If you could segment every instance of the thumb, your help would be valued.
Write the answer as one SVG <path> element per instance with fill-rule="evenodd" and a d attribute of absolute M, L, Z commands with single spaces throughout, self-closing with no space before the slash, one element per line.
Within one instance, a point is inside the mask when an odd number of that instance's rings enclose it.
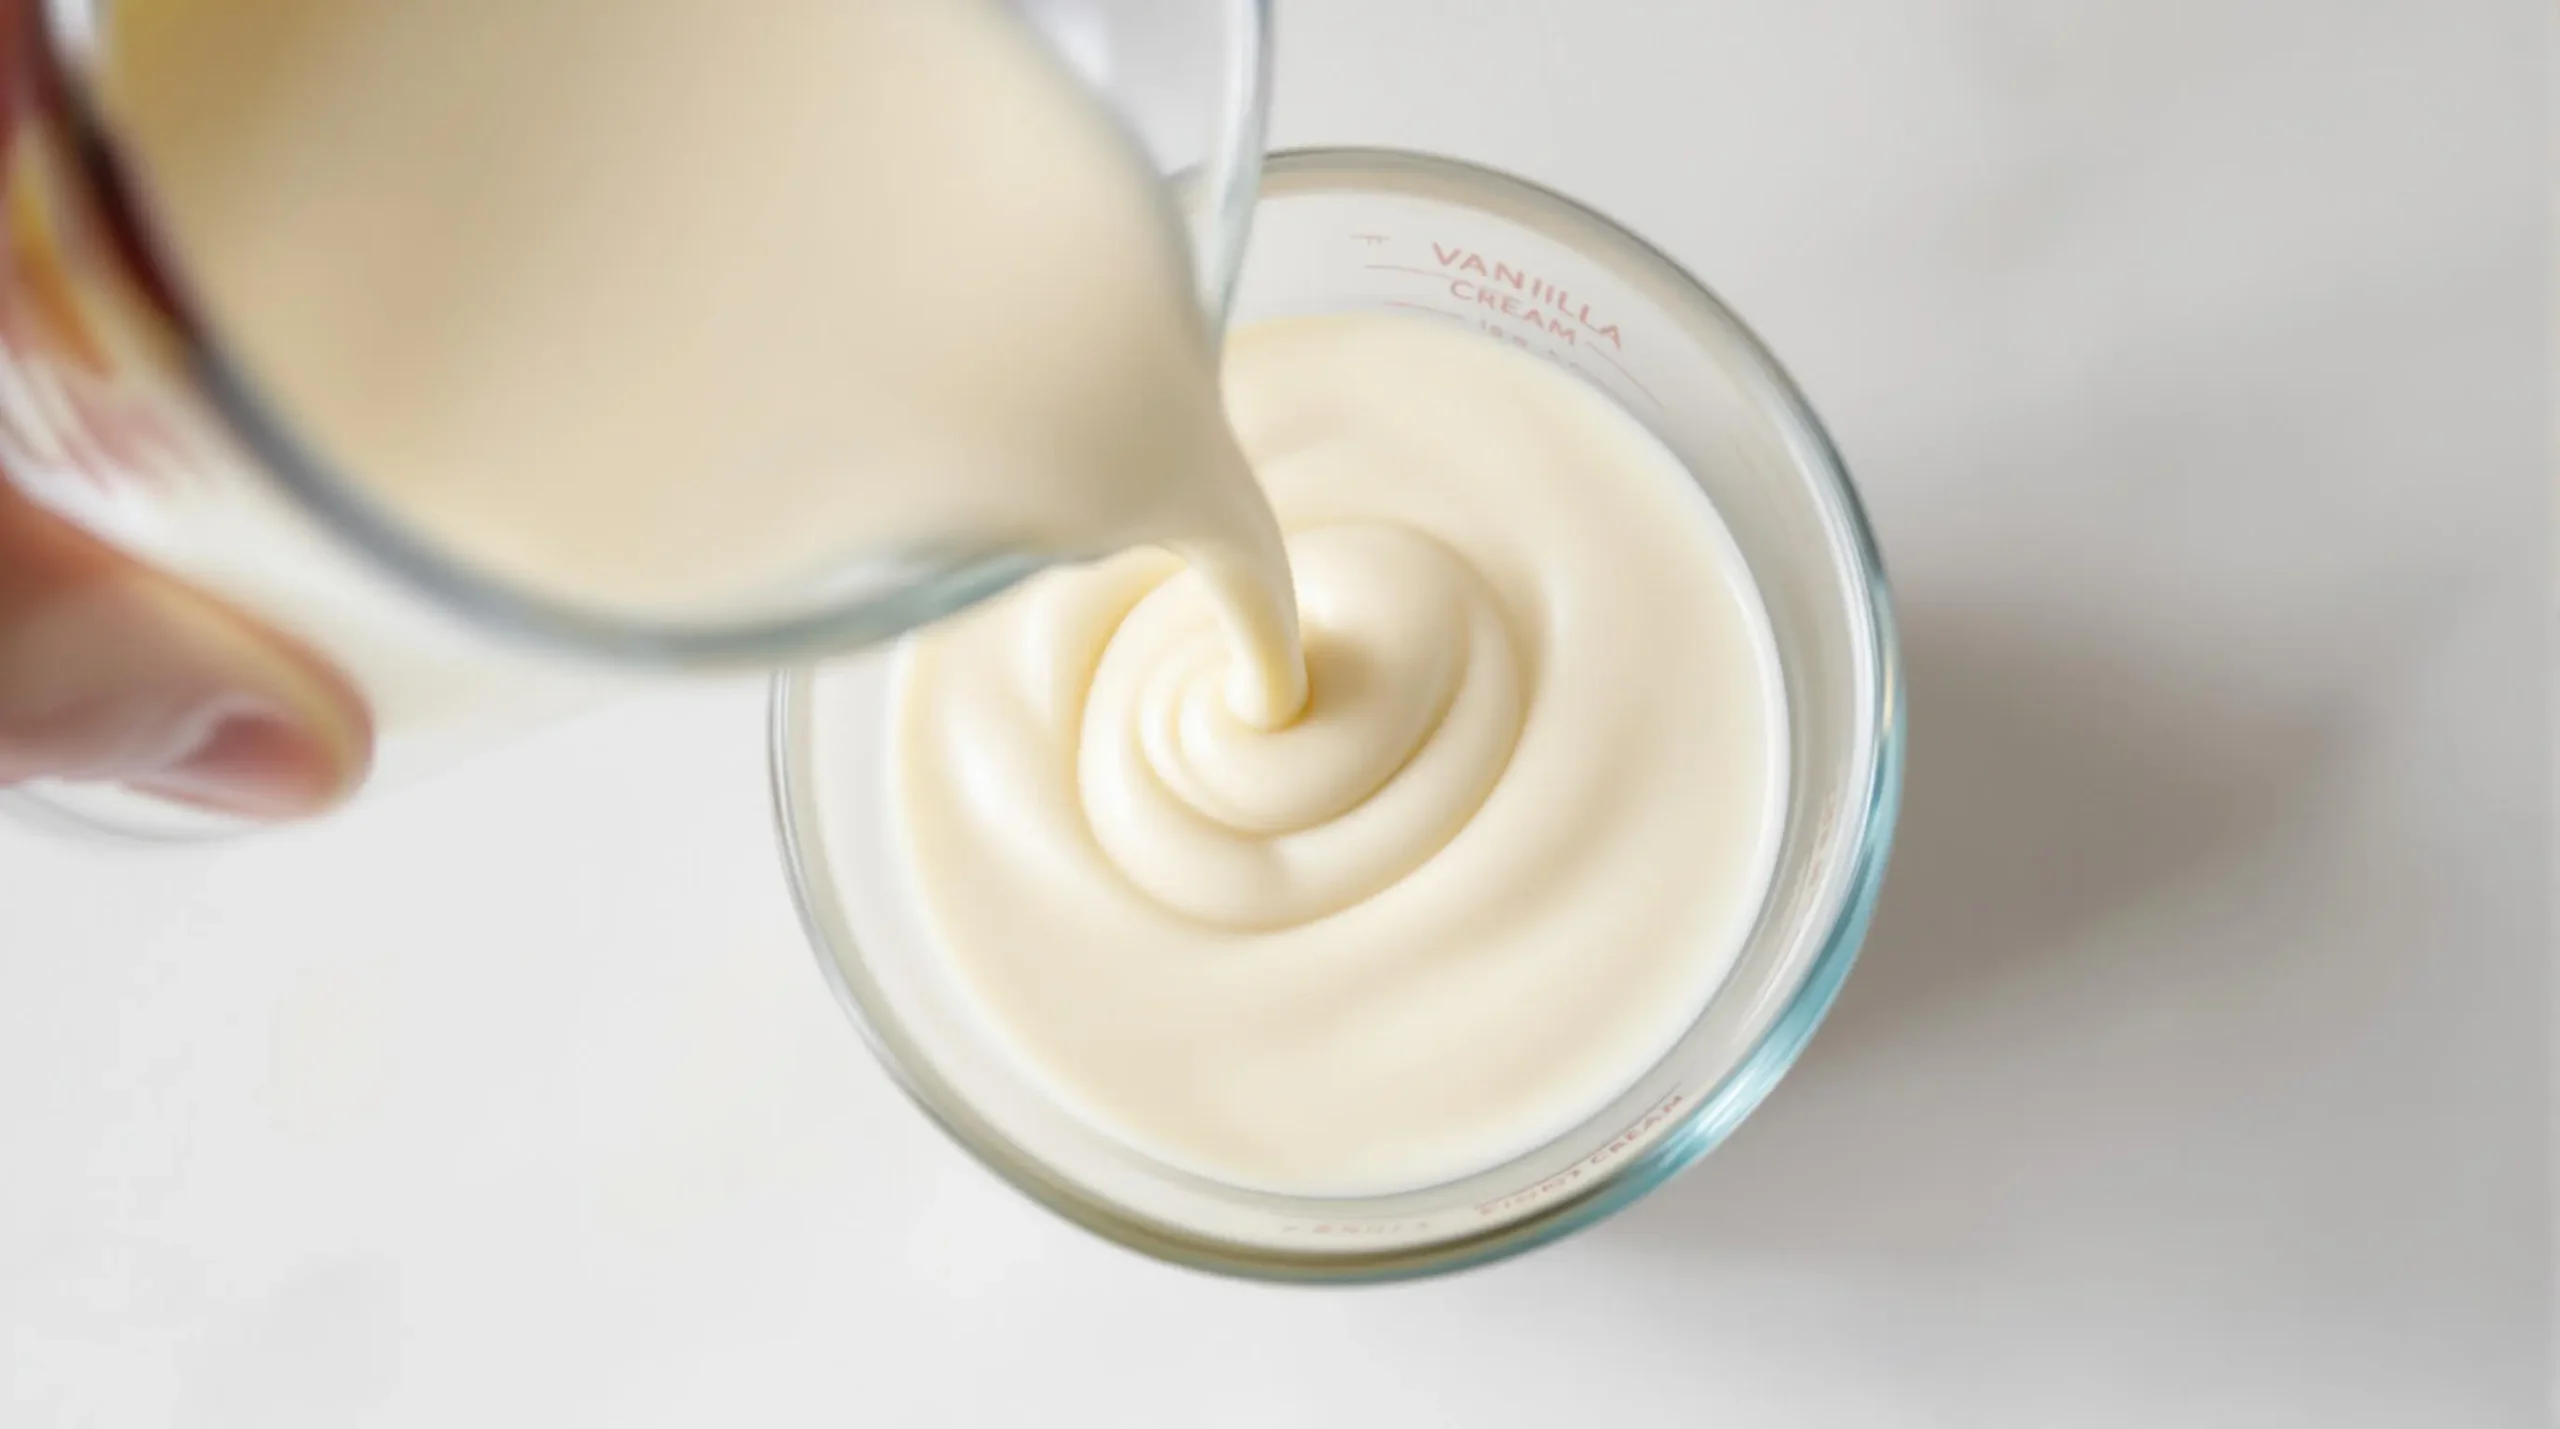
<path fill-rule="evenodd" d="M 118 781 L 152 795 L 261 820 L 296 817 L 326 810 L 360 783 L 370 759 L 370 718 L 351 688 L 318 657 L 204 595 L 122 556 L 0 485 L 0 785 L 36 778 Z"/>

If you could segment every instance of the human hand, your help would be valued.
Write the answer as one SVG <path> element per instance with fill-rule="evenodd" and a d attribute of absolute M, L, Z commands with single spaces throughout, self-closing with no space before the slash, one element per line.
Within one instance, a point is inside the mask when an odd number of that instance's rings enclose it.
<path fill-rule="evenodd" d="M 371 723 L 359 696 L 323 660 L 210 598 L 130 559 L 28 501 L 0 480 L 0 785 L 50 778 L 120 782 L 142 793 L 258 820 L 296 818 L 329 808 L 361 783 L 371 758 Z"/>

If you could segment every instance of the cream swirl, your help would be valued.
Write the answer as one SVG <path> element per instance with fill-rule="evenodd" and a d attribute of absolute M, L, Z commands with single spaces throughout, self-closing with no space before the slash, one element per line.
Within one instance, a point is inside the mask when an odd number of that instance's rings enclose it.
<path fill-rule="evenodd" d="M 1776 853 L 1787 756 L 1777 660 L 1748 572 L 1709 505 L 1651 435 L 1592 388 L 1532 356 L 1437 323 L 1367 314 L 1284 320 L 1233 337 L 1223 366 L 1227 415 L 1276 520 L 1264 526 L 1204 470 L 1193 505 L 1148 528 L 1153 547 L 1049 573 L 1007 599 L 913 639 L 897 667 L 893 831 L 935 953 L 1044 1092 L 1141 1151 L 1229 1183 L 1303 1194 L 1373 1195 L 1431 1185 L 1528 1151 L 1617 1098 L 1691 1027 L 1746 936 Z"/>
<path fill-rule="evenodd" d="M 1224 928 L 1266 929 L 1309 922 L 1348 907 L 1397 882 L 1439 850 L 1485 801 L 1516 744 L 1523 713 L 1520 675 L 1496 597 L 1463 559 L 1432 537 L 1396 524 L 1360 521 L 1299 533 L 1287 547 L 1296 582 L 1309 698 L 1298 719 L 1276 730 L 1259 729 L 1230 693 L 1234 645 L 1204 584 L 1187 571 L 1155 588 L 1131 610 L 1101 654 L 1082 713 L 1078 787 L 1096 839 L 1128 880 L 1164 906 Z"/>

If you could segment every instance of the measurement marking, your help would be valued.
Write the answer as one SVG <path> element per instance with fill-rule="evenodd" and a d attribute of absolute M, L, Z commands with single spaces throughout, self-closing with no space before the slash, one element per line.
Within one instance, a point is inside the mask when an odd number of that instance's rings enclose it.
<path fill-rule="evenodd" d="M 1686 1093 L 1674 1090 L 1593 1154 L 1525 1190 L 1476 1205 L 1478 1218 L 1499 1215 L 1509 1216 L 1561 1193 L 1590 1172 L 1596 1172 L 1641 1145 L 1656 1141 L 1675 1110 L 1686 1100 Z M 1583 1187 L 1581 1194 L 1589 1195 L 1598 1187 Z"/>
<path fill-rule="evenodd" d="M 1660 399 L 1620 363 L 1596 344 L 1586 347 L 1577 347 L 1575 353 L 1587 353 L 1602 360 L 1641 395 L 1658 407 L 1662 406 Z M 1386 263 L 1371 263 L 1363 266 L 1370 271 L 1390 272 L 1446 280 L 1453 276 L 1446 271 L 1427 269 L 1409 265 Z M 1450 316 L 1441 310 L 1415 303 L 1387 300 L 1388 305 L 1429 312 L 1439 316 Z M 1564 353 L 1558 350 L 1555 355 L 1563 357 Z"/>
<path fill-rule="evenodd" d="M 1620 363 L 1595 343 L 1587 347 L 1576 345 L 1571 354 L 1559 349 L 1549 348 L 1549 354 L 1573 366 L 1572 358 L 1586 353 L 1600 359 L 1639 394 L 1658 408 L 1662 406 L 1661 400 Z M 1463 278 L 1464 274 L 1393 263 L 1370 263 L 1363 266 L 1370 271 L 1389 272 L 1449 281 Z M 1451 316 L 1442 310 L 1415 303 L 1386 300 L 1388 305 L 1432 313 L 1438 316 Z M 1352 235 L 1366 242 L 1371 235 Z"/>

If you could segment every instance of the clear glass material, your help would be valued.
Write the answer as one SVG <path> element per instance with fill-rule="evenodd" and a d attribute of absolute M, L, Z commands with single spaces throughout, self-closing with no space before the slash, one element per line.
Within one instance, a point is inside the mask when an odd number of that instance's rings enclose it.
<path fill-rule="evenodd" d="M 1769 1092 L 1820 1020 L 1852 962 L 1882 877 L 1899 797 L 1903 697 L 1885 577 L 1853 487 L 1810 407 L 1768 351 L 1726 306 L 1664 256 L 1610 221 L 1544 189 L 1485 170 L 1413 154 L 1336 150 L 1273 155 L 1234 306 L 1235 320 L 1376 308 L 1414 312 L 1515 344 L 1582 375 L 1643 421 L 1684 463 L 1718 508 L 1754 574 L 1774 628 L 1791 722 L 1791 779 L 1777 872 L 1747 945 L 1726 983 L 1671 1053 L 1581 1127 L 1509 1163 L 1427 1190 L 1356 1201 L 1293 1198 L 1222 1185 L 1149 1159 L 1059 1107 L 996 1038 L 941 961 L 901 870 L 889 783 L 890 650 L 787 673 L 777 681 L 772 726 L 776 808 L 794 888 L 825 973 L 873 1047 L 921 1106 L 988 1166 L 1057 1212 L 1124 1245 L 1195 1267 L 1262 1278 L 1337 1281 L 1401 1278 L 1473 1265 L 1554 1239 L 1622 1207 L 1719 1143 Z"/>
<path fill-rule="evenodd" d="M 776 608 L 684 621 L 569 605 L 490 576 L 437 547 L 320 463 L 227 355 L 223 339 L 187 298 L 186 257 L 154 231 L 140 194 L 147 189 L 96 92 L 99 36 L 112 0 L 0 0 L 0 410 L 0 469 L 24 493 L 96 534 L 291 631 L 335 662 L 373 703 L 377 732 L 376 785 L 394 784 L 549 715 L 608 696 L 651 670 L 772 664 L 887 638 L 1010 584 L 1034 564 L 1011 552 L 944 557 L 850 551 L 825 583 Z M 1269 0 L 1013 0 L 1013 8 L 1115 113 L 1164 173 L 1191 237 L 1203 310 L 1216 319 L 1228 299 L 1258 176 L 1268 84 Z M 36 785 L 0 795 L 12 809 L 94 831 L 146 838 L 229 833 L 230 823 L 99 785 Z"/>

